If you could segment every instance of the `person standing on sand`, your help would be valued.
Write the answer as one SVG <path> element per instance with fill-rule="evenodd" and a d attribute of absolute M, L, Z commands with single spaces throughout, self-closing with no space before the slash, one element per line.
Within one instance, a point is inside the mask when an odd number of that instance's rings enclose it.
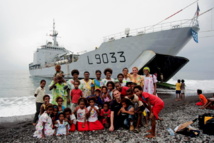
<path fill-rule="evenodd" d="M 123 68 L 122 72 L 124 76 L 123 81 L 124 82 L 126 83 L 131 81 L 129 77 L 130 77 L 130 73 L 129 75 L 128 71 L 129 73 L 128 68 Z"/>
<path fill-rule="evenodd" d="M 131 82 L 136 83 L 136 84 L 141 86 L 142 88 L 144 81 L 144 77 L 140 75 L 138 75 L 138 68 L 137 67 L 133 67 L 132 70 L 132 75 L 131 73 L 130 78 Z"/>
<path fill-rule="evenodd" d="M 69 103 L 70 102 L 68 96 L 67 92 L 67 88 L 64 88 L 68 86 L 67 85 L 62 76 L 57 75 L 54 79 L 49 86 L 49 90 L 53 91 L 52 92 L 53 97 L 52 102 L 53 105 L 57 105 L 56 100 L 58 97 L 62 97 L 63 99 L 63 105 L 66 109 L 67 105 L 67 103 Z"/>
<path fill-rule="evenodd" d="M 185 90 L 186 84 L 185 86 L 185 82 L 182 78 L 181 83 L 181 99 L 184 100 L 185 98 Z"/>
<path fill-rule="evenodd" d="M 78 80 L 79 72 L 77 69 L 75 69 L 71 71 L 71 74 L 73 78 L 68 80 L 67 83 L 68 87 L 70 91 L 73 89 L 74 89 L 74 81 L 77 81 Z"/>
<path fill-rule="evenodd" d="M 181 100 L 180 96 L 181 92 L 181 83 L 180 79 L 178 79 L 176 85 L 175 84 L 176 88 L 176 99 L 174 100 L 179 101 Z"/>
<path fill-rule="evenodd" d="M 143 91 L 154 95 L 157 95 L 156 90 L 157 84 L 156 86 L 157 80 L 157 79 L 155 75 L 150 74 L 150 68 L 148 67 L 144 67 L 143 71 L 144 73 L 144 82 Z"/>
<path fill-rule="evenodd" d="M 89 78 L 90 74 L 88 71 L 85 71 L 84 74 L 84 79 L 80 80 L 80 89 L 81 89 L 83 93 L 83 97 L 86 98 L 91 95 L 92 95 L 92 89 L 91 91 L 92 86 L 91 88 L 92 80 Z"/>
<path fill-rule="evenodd" d="M 38 122 L 38 118 L 40 111 L 40 109 L 43 103 L 44 103 L 43 98 L 45 94 L 45 88 L 44 88 L 46 84 L 46 81 L 45 80 L 41 80 L 40 82 L 40 86 L 36 89 L 34 96 L 36 97 L 36 112 L 34 117 L 33 124 L 35 127 L 37 120 Z"/>
<path fill-rule="evenodd" d="M 159 116 L 160 111 L 164 108 L 164 102 L 158 97 L 154 95 L 144 92 L 143 91 L 142 87 L 140 86 L 135 86 L 134 89 L 134 93 L 140 98 L 144 98 L 148 106 L 147 108 L 148 108 L 150 112 L 151 126 L 151 130 L 146 131 L 150 133 L 150 134 L 145 136 L 145 137 L 150 138 L 151 138 L 155 137 L 156 125 L 156 120 L 162 120 Z"/>
<path fill-rule="evenodd" d="M 101 83 L 102 79 L 101 78 L 101 74 L 102 74 L 100 70 L 96 70 L 95 72 L 96 78 L 92 80 L 91 87 L 92 91 L 92 95 L 94 95 L 95 90 L 100 89 L 101 91 Z"/>
<path fill-rule="evenodd" d="M 106 77 L 103 79 L 102 79 L 101 83 L 101 87 L 104 86 L 106 86 L 109 81 L 115 82 L 114 81 L 113 77 L 112 79 L 111 76 L 113 72 L 112 69 L 108 68 L 107 67 L 104 71 L 104 73 Z"/>

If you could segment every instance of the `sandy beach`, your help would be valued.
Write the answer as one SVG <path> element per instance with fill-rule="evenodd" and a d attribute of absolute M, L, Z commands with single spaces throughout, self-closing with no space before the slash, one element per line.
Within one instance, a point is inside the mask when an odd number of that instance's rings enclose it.
<path fill-rule="evenodd" d="M 150 139 L 144 138 L 149 127 L 141 127 L 141 132 L 137 133 L 131 132 L 123 129 L 112 132 L 110 132 L 107 130 L 91 132 L 87 132 L 83 133 L 77 131 L 67 136 L 57 137 L 49 137 L 42 139 L 33 138 L 33 132 L 35 131 L 35 127 L 31 125 L 32 121 L 33 115 L 21 117 L 0 118 L 0 138 L 1 138 L 0 142 L 73 142 L 82 143 L 87 142 L 100 143 L 104 142 L 113 143 L 119 143 L 126 142 L 130 143 L 135 142 L 155 142 L 153 143 L 160 142 L 195 142 L 214 142 L 214 136 L 207 135 L 202 133 L 202 130 L 199 137 L 192 138 L 179 134 L 177 134 L 174 136 L 170 136 L 166 129 L 169 128 L 174 129 L 178 125 L 187 121 L 193 120 L 198 115 L 206 113 L 214 113 L 214 110 L 207 110 L 209 109 L 203 110 L 198 108 L 195 104 L 198 100 L 198 96 L 190 96 L 186 97 L 185 101 L 175 101 L 173 95 L 158 95 L 163 99 L 165 103 L 165 107 L 163 111 L 162 111 L 160 115 L 165 121 L 158 121 L 157 130 L 156 134 L 157 134 L 156 138 Z M 191 126 L 198 128 L 198 121 Z M 213 94 L 206 94 L 206 97 L 211 97 Z"/>

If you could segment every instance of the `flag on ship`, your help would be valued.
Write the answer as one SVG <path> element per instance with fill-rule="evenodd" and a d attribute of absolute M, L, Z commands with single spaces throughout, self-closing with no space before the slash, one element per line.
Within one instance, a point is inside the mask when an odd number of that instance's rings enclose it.
<path fill-rule="evenodd" d="M 198 43 L 198 34 L 195 30 L 191 29 L 192 35 L 193 38 L 196 43 Z"/>

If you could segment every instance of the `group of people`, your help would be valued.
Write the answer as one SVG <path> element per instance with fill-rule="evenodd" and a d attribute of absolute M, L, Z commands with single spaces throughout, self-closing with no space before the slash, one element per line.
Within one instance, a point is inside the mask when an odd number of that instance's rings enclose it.
<path fill-rule="evenodd" d="M 176 85 L 175 84 L 176 90 L 176 99 L 174 100 L 178 101 L 186 99 L 185 98 L 185 86 L 186 88 L 185 82 L 182 78 L 182 80 L 178 79 Z"/>
<path fill-rule="evenodd" d="M 150 138 L 155 137 L 156 120 L 162 120 L 158 115 L 160 111 L 164 108 L 164 102 L 158 96 L 156 92 L 156 86 L 157 80 L 156 76 L 150 73 L 150 68 L 148 67 L 143 68 L 144 76 L 139 75 L 137 66 L 132 68 L 132 72 L 131 75 L 126 67 L 117 76 L 117 80 L 111 77 L 113 70 L 109 68 L 105 69 L 104 72 L 105 78 L 101 80 L 102 73 L 99 69 L 95 71 L 96 79 L 90 79 L 90 73 L 87 71 L 84 72 L 84 78 L 79 81 L 79 71 L 75 69 L 71 71 L 72 79 L 65 81 L 63 72 L 59 64 L 55 66 L 56 72 L 51 83 L 50 82 L 49 88 L 52 92 L 52 100 L 50 103 L 50 96 L 45 94 L 45 89 L 46 81 L 41 79 L 40 86 L 35 90 L 36 104 L 36 112 L 33 123 L 36 127 L 36 131 L 34 133 L 34 137 L 43 138 L 46 136 L 56 135 L 58 136 L 63 135 L 67 135 L 75 130 L 80 131 L 89 131 L 102 130 L 107 127 L 110 132 L 116 130 L 122 127 L 131 131 L 138 132 L 140 131 L 140 126 L 147 125 L 149 120 L 151 123 L 151 130 L 147 130 L 149 134 L 146 137 Z M 145 124 L 142 123 L 142 118 L 145 118 Z"/>

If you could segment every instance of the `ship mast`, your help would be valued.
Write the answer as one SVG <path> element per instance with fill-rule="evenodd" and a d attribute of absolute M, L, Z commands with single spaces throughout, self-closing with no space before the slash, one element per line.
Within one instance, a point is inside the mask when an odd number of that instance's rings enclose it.
<path fill-rule="evenodd" d="M 54 41 L 53 46 L 58 46 L 57 37 L 58 33 L 55 29 L 55 21 L 53 19 L 53 33 L 49 35 L 52 37 L 53 37 L 53 43 Z"/>

